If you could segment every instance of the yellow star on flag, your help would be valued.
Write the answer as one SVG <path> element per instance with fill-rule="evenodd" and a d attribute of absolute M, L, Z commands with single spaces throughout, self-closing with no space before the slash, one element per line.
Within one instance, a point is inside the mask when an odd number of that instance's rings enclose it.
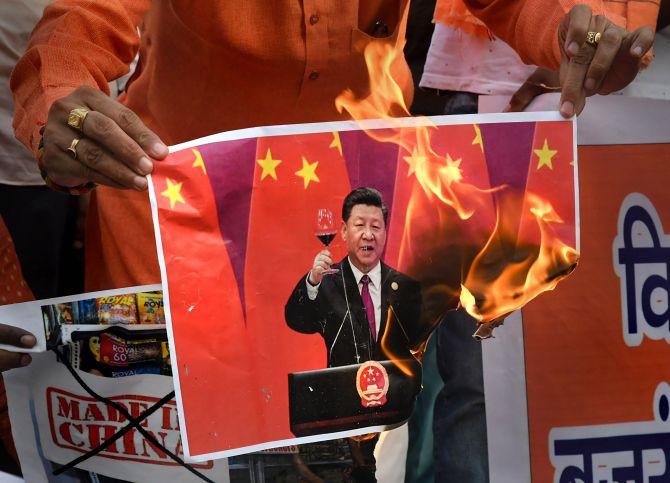
<path fill-rule="evenodd" d="M 535 149 L 534 153 L 538 156 L 539 160 L 537 167 L 537 171 L 543 166 L 548 166 L 553 171 L 552 157 L 556 155 L 557 150 L 553 150 L 549 149 L 547 140 L 545 137 L 544 142 L 542 149 Z"/>
<path fill-rule="evenodd" d="M 203 173 L 206 174 L 206 169 L 201 153 L 196 149 L 192 149 L 192 153 L 193 152 L 195 156 L 195 160 L 192 166 L 193 168 L 197 168 L 198 167 L 202 168 Z"/>
<path fill-rule="evenodd" d="M 444 174 L 446 178 L 447 183 L 450 184 L 455 181 L 459 181 L 463 179 L 462 172 L 460 166 L 462 159 L 453 160 L 448 153 L 447 155 L 446 162 L 446 166 L 440 167 L 440 172 Z"/>
<path fill-rule="evenodd" d="M 414 148 L 411 156 L 404 156 L 403 158 L 405 162 L 409 165 L 409 167 L 407 175 L 408 177 L 415 173 L 418 165 L 425 163 L 427 159 L 426 156 L 419 155 L 418 151 Z"/>
<path fill-rule="evenodd" d="M 319 178 L 316 174 L 316 170 L 318 165 L 318 161 L 310 163 L 302 156 L 302 167 L 299 171 L 295 172 L 296 176 L 303 178 L 304 184 L 304 189 L 306 189 L 311 181 L 320 182 Z"/>
<path fill-rule="evenodd" d="M 265 179 L 268 176 L 272 177 L 275 180 L 277 180 L 276 168 L 282 161 L 277 159 L 273 159 L 270 149 L 268 148 L 265 158 L 257 160 L 258 164 L 263 168 L 261 176 L 261 180 Z"/>
<path fill-rule="evenodd" d="M 183 182 L 177 183 L 166 177 L 167 189 L 160 194 L 170 199 L 170 208 L 173 210 L 177 202 L 186 203 L 180 192 L 183 184 Z"/>
<path fill-rule="evenodd" d="M 471 144 L 474 145 L 479 145 L 482 152 L 483 152 L 483 142 L 481 132 L 479 127 L 477 124 L 473 124 L 473 125 L 475 132 L 475 136 Z"/>
<path fill-rule="evenodd" d="M 342 155 L 342 146 L 339 134 L 339 132 L 334 132 L 332 133 L 333 137 L 333 140 L 329 146 L 329 148 L 337 148 L 339 152 L 340 155 Z"/>

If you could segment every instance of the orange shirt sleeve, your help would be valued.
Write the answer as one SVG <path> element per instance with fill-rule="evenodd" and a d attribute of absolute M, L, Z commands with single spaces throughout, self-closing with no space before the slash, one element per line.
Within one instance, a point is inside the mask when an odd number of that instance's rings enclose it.
<path fill-rule="evenodd" d="M 65 96 L 77 87 L 84 84 L 98 88 L 108 93 L 108 83 L 127 73 L 139 47 L 139 37 L 137 28 L 152 0 L 110 0 L 95 2 L 80 0 L 57 0 L 46 8 L 42 18 L 32 32 L 27 50 L 15 67 L 10 82 L 15 104 L 14 129 L 18 139 L 35 153 L 39 142 L 39 130 L 46 120 L 49 108 L 54 101 Z"/>
<path fill-rule="evenodd" d="M 660 0 L 630 0 L 623 2 L 619 0 L 604 0 L 604 4 L 607 11 L 622 16 L 625 20 L 625 26 L 628 31 L 634 31 L 642 26 L 646 26 L 655 30 L 660 8 Z M 646 68 L 653 58 L 653 51 L 651 50 L 642 58 L 642 68 Z"/>
<path fill-rule="evenodd" d="M 605 14 L 609 19 L 622 27 L 626 27 L 625 17 L 607 11 L 602 0 L 464 0 L 469 9 L 488 26 L 491 31 L 515 49 L 525 63 L 533 64 L 554 70 L 558 69 L 561 60 L 557 36 L 558 28 L 565 15 L 576 4 L 588 4 L 595 14 Z"/>

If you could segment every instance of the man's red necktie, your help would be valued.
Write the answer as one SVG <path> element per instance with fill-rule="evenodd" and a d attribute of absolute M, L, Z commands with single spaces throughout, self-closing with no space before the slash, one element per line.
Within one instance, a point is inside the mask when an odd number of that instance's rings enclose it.
<path fill-rule="evenodd" d="M 369 284 L 371 281 L 368 275 L 364 275 L 361 279 L 362 287 L 361 294 L 367 317 L 370 327 L 371 334 L 374 341 L 376 342 L 377 336 L 374 305 L 370 293 L 369 288 Z"/>

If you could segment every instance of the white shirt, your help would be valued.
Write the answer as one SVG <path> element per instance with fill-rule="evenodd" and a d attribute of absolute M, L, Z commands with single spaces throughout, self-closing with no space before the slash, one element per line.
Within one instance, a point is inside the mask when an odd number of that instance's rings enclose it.
<path fill-rule="evenodd" d="M 471 35 L 458 28 L 437 22 L 435 27 L 420 83 L 421 87 L 495 95 L 513 94 L 534 70 L 535 66 L 525 65 L 516 52 L 503 41 L 499 39 L 492 40 Z"/>
<path fill-rule="evenodd" d="M 44 183 L 39 173 L 37 164 L 31 152 L 15 139 L 12 127 L 12 120 L 14 112 L 12 93 L 9 87 L 9 80 L 11 72 L 19 58 L 25 51 L 30 33 L 35 25 L 42 15 L 43 9 L 51 0 L 1 0 L 0 5 L 0 183 L 14 185 L 43 185 Z"/>
<path fill-rule="evenodd" d="M 370 270 L 367 274 L 370 279 L 368 286 L 371 298 L 374 306 L 376 335 L 379 335 L 381 315 L 381 264 L 379 261 L 376 266 Z M 363 285 L 360 281 L 365 274 L 361 271 L 347 258 L 347 261 L 351 268 L 358 286 L 359 293 L 361 293 Z M 311 285 L 308 280 L 309 274 L 306 280 L 308 299 L 315 300 L 318 294 L 319 284 L 315 286 Z M 328 276 L 338 276 L 337 274 L 333 274 Z"/>

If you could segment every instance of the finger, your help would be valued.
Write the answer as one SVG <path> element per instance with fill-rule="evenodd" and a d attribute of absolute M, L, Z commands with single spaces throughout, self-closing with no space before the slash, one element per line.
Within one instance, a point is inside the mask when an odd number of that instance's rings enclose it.
<path fill-rule="evenodd" d="M 605 77 L 609 72 L 613 62 L 619 51 L 623 38 L 623 30 L 613 24 L 609 23 L 603 31 L 595 53 L 586 73 L 586 79 L 584 84 L 585 92 L 587 96 L 593 95 L 600 87 Z"/>
<path fill-rule="evenodd" d="M 318 273 L 318 274 L 322 274 L 324 271 L 328 269 L 328 265 L 324 264 L 321 263 L 317 265 L 316 264 L 315 269 Z"/>
<path fill-rule="evenodd" d="M 75 138 L 80 139 L 81 134 L 76 134 L 72 129 L 57 122 L 49 122 L 44 133 L 44 149 L 42 159 L 42 164 L 51 180 L 62 186 L 77 186 L 89 181 L 121 188 L 126 187 L 96 173 L 91 173 L 91 177 L 84 177 L 87 173 L 78 160 L 74 160 L 71 153 L 67 150 Z M 82 151 L 81 139 L 76 148 L 79 157 Z"/>
<path fill-rule="evenodd" d="M 114 121 L 100 112 L 92 111 L 87 116 L 83 128 L 83 134 L 110 152 L 114 157 L 122 162 L 136 173 L 143 176 L 151 173 L 153 167 L 153 163 L 146 155 L 140 146 Z"/>
<path fill-rule="evenodd" d="M 578 54 L 580 47 L 584 44 L 591 21 L 592 14 L 591 9 L 588 5 L 581 4 L 573 7 L 570 11 L 567 17 L 567 32 L 565 36 L 564 49 L 570 57 Z"/>
<path fill-rule="evenodd" d="M 654 32 L 648 27 L 644 26 L 627 35 L 622 44 L 623 48 L 629 52 L 631 56 L 637 59 L 641 59 L 652 47 L 654 38 Z"/>
<path fill-rule="evenodd" d="M 321 259 L 316 262 L 314 266 L 320 266 L 326 268 L 333 264 L 329 261 L 329 259 Z"/>
<path fill-rule="evenodd" d="M 0 343 L 19 347 L 32 348 L 36 343 L 36 339 L 33 334 L 21 328 L 4 324 L 0 324 Z"/>
<path fill-rule="evenodd" d="M 143 149 L 145 153 L 157 159 L 164 159 L 168 154 L 168 148 L 156 134 L 148 128 L 133 111 L 107 96 L 99 90 L 93 89 L 84 91 L 84 99 L 91 109 L 98 111 L 112 120 L 126 133 Z"/>
<path fill-rule="evenodd" d="M 333 263 L 331 257 L 324 255 L 320 255 L 318 258 L 318 262 L 323 263 L 325 263 L 329 265 Z"/>
<path fill-rule="evenodd" d="M 141 191 L 146 190 L 148 183 L 146 176 L 139 176 L 125 165 L 113 157 L 104 149 L 92 140 L 83 138 L 77 146 L 77 159 L 81 164 L 83 172 L 89 179 L 93 180 L 101 175 L 116 184 Z"/>
<path fill-rule="evenodd" d="M 78 161 L 73 160 L 69 154 L 65 154 L 59 148 L 55 148 L 57 152 L 47 155 L 46 150 L 44 157 L 44 165 L 51 179 L 60 185 L 65 186 L 75 186 L 88 181 L 92 181 L 98 184 L 105 185 L 121 189 L 126 189 L 126 187 L 92 170 L 88 169 Z M 86 179 L 84 176 L 90 176 Z"/>
<path fill-rule="evenodd" d="M 521 112 L 526 108 L 535 97 L 542 93 L 541 87 L 527 80 L 513 95 L 508 105 L 505 109 L 505 112 Z"/>
<path fill-rule="evenodd" d="M 560 111 L 563 116 L 567 118 L 579 113 L 584 108 L 586 94 L 584 88 L 585 77 L 596 50 L 594 46 L 585 42 L 586 32 L 584 32 L 584 37 L 576 54 L 571 56 L 568 63 L 567 68 L 562 68 Z M 590 29 L 588 26 L 586 30 L 595 30 L 596 26 L 594 19 L 591 19 Z M 581 32 L 581 25 L 579 28 Z"/>
<path fill-rule="evenodd" d="M 45 146 L 44 162 L 45 167 L 51 178 L 58 182 L 59 177 L 65 176 L 92 181 L 96 183 L 122 189 L 131 188 L 142 191 L 147 188 L 147 182 L 145 177 L 138 176 L 126 166 L 113 158 L 101 148 L 92 141 L 82 138 L 77 146 L 77 160 L 73 159 L 71 154 L 63 148 L 63 143 L 49 145 L 48 152 Z"/>
<path fill-rule="evenodd" d="M 32 359 L 30 355 L 23 353 L 18 353 L 2 350 L 0 350 L 0 371 L 3 371 L 15 368 L 26 366 L 30 363 Z"/>

